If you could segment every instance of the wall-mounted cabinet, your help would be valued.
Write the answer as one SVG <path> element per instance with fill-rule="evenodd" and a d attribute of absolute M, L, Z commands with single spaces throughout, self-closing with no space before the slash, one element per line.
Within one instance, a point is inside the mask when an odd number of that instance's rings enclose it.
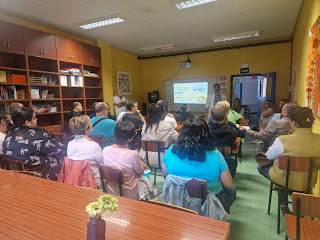
<path fill-rule="evenodd" d="M 101 52 L 99 47 L 97 47 L 85 44 L 82 44 L 82 60 L 83 64 L 87 65 L 100 67 L 101 65 Z"/>
<path fill-rule="evenodd" d="M 57 51 L 59 60 L 62 61 L 76 63 L 81 63 L 82 58 L 81 49 L 81 43 L 70 39 L 58 36 L 56 37 L 57 41 Z"/>

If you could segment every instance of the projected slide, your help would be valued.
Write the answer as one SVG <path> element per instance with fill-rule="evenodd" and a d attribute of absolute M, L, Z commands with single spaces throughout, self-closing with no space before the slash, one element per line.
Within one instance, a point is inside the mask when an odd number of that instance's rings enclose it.
<path fill-rule="evenodd" d="M 207 97 L 208 93 L 208 82 L 196 82 L 194 83 L 174 83 L 173 89 L 174 93 L 174 103 L 191 104 L 205 104 L 206 102 Z"/>

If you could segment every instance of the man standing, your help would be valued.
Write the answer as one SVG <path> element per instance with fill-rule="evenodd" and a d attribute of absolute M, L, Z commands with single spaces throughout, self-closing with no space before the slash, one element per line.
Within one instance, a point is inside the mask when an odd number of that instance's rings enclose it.
<path fill-rule="evenodd" d="M 216 105 L 218 102 L 222 101 L 226 101 L 227 99 L 225 95 L 220 93 L 220 85 L 217 83 L 213 85 L 214 93 L 210 94 L 207 99 L 206 104 L 206 117 L 208 117 L 208 113 L 211 111 L 212 107 Z"/>
<path fill-rule="evenodd" d="M 103 102 L 100 102 L 95 105 L 96 115 L 96 116 L 91 119 L 91 123 L 93 124 L 93 132 L 89 135 L 92 136 L 105 136 L 105 139 L 107 143 L 106 146 L 107 146 L 114 144 L 114 141 L 110 141 L 114 136 L 114 130 L 116 123 L 116 122 L 110 119 L 108 119 L 108 114 L 110 109 L 107 104 Z M 101 146 L 104 147 L 106 147 L 105 146 Z"/>
<path fill-rule="evenodd" d="M 69 120 L 74 117 L 77 116 L 81 116 L 81 113 L 83 109 L 82 104 L 79 102 L 73 102 L 73 110 L 68 113 L 68 118 Z"/>
<path fill-rule="evenodd" d="M 120 89 L 118 89 L 116 94 L 117 95 L 113 97 L 114 104 L 115 110 L 115 114 L 117 118 L 121 112 L 125 112 L 126 110 L 127 100 L 122 95 L 122 90 Z"/>

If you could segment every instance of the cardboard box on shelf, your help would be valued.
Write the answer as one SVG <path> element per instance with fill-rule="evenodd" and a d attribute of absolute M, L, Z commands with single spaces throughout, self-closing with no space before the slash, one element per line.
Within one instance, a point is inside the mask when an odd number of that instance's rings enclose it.
<path fill-rule="evenodd" d="M 26 83 L 26 79 L 25 75 L 13 74 L 9 74 L 8 77 L 8 82 L 11 83 Z"/>

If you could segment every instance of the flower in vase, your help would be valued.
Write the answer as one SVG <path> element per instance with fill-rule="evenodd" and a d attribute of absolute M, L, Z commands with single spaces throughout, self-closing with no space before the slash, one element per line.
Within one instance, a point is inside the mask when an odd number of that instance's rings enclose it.
<path fill-rule="evenodd" d="M 104 195 L 99 197 L 98 202 L 103 205 L 104 210 L 109 210 L 111 213 L 115 211 L 116 209 L 117 211 L 118 205 L 118 200 L 116 198 L 112 197 L 109 195 Z"/>
<path fill-rule="evenodd" d="M 102 215 L 103 211 L 104 213 L 104 209 L 103 205 L 98 202 L 93 202 L 89 204 L 86 207 L 86 212 L 88 212 L 89 216 L 92 217 L 96 217 Z"/>

